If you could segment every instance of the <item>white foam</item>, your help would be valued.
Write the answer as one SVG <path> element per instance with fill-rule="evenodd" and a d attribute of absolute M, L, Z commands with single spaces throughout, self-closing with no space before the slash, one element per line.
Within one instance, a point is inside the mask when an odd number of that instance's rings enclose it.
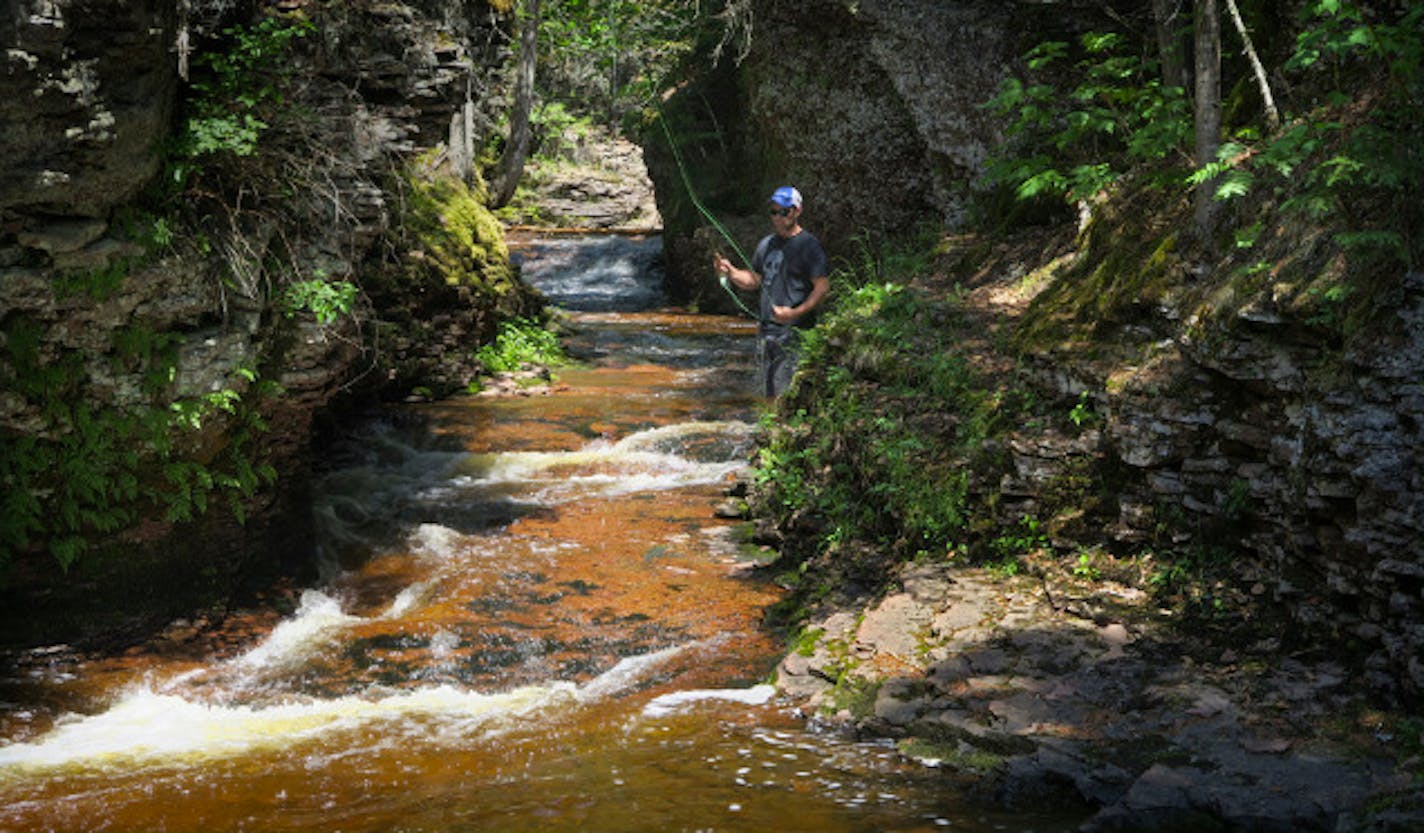
<path fill-rule="evenodd" d="M 387 619 L 397 619 L 419 606 L 430 594 L 434 586 L 434 581 L 420 581 L 403 588 L 392 601 L 383 615 Z"/>
<path fill-rule="evenodd" d="M 338 601 L 317 590 L 309 589 L 303 592 L 298 610 L 292 618 L 281 623 L 256 647 L 233 660 L 233 664 L 242 668 L 257 669 L 287 664 L 305 655 L 333 630 L 344 628 L 361 621 L 360 617 L 353 616 L 343 612 Z"/>
<path fill-rule="evenodd" d="M 587 700 L 603 698 L 626 689 L 635 683 L 651 670 L 671 658 L 693 647 L 695 644 L 675 646 L 647 654 L 622 659 L 612 668 L 587 683 L 580 691 L 580 699 Z"/>
<path fill-rule="evenodd" d="M 590 495 L 610 497 L 638 492 L 666 490 L 720 482 L 729 474 L 746 466 L 742 455 L 732 455 L 737 459 L 702 461 L 690 459 L 680 453 L 688 440 L 700 438 L 734 438 L 748 436 L 753 428 L 743 421 L 681 423 L 640 431 L 614 443 L 599 439 L 574 452 L 518 452 L 470 455 L 456 469 L 455 485 L 467 487 L 527 486 L 536 488 L 536 499 L 545 504 L 558 503 Z"/>
<path fill-rule="evenodd" d="M 410 538 L 413 548 L 421 555 L 440 560 L 447 560 L 458 553 L 461 544 L 464 540 L 463 534 L 451 528 L 435 523 L 422 523 L 415 529 Z"/>
<path fill-rule="evenodd" d="M 603 699 L 629 689 L 659 665 L 692 646 L 688 644 L 626 659 L 581 687 L 561 680 L 490 695 L 445 684 L 397 692 L 370 692 L 329 699 L 304 698 L 269 704 L 232 704 L 202 700 L 174 693 L 171 685 L 161 692 L 145 686 L 129 692 L 102 714 L 69 716 L 37 741 L 0 747 L 0 778 L 63 766 L 109 767 L 149 764 L 178 765 L 272 749 L 284 749 L 331 733 L 351 732 L 374 723 L 388 724 L 377 734 L 387 742 L 413 737 L 446 742 L 506 726 L 509 718 L 519 718 L 551 708 Z M 371 733 L 361 732 L 358 742 L 369 744 Z"/>
<path fill-rule="evenodd" d="M 657 696 L 643 708 L 643 716 L 654 719 L 667 716 L 688 705 L 712 700 L 733 702 L 753 706 L 765 705 L 775 694 L 775 688 L 770 685 L 759 685 L 744 689 L 711 689 L 680 691 Z"/>
<path fill-rule="evenodd" d="M 37 742 L 0 748 L 0 768 L 47 768 L 82 762 L 92 767 L 151 761 L 180 763 L 195 759 L 217 758 L 296 744 L 329 733 L 385 720 L 403 732 L 422 730 L 431 734 L 430 721 L 443 728 L 438 736 L 449 736 L 452 727 L 465 733 L 497 716 L 519 716 L 573 695 L 573 685 L 557 684 L 550 686 L 528 687 L 497 695 L 487 695 L 443 685 L 371 699 L 354 696 L 262 706 L 226 705 L 191 701 L 180 696 L 143 689 L 131 693 L 105 712 L 64 723 Z M 401 719 L 422 716 L 432 719 L 428 722 Z"/>

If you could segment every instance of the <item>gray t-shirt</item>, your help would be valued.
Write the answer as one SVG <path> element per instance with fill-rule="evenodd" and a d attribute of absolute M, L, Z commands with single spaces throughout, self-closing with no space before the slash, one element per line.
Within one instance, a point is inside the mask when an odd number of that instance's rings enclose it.
<path fill-rule="evenodd" d="M 829 272 L 827 256 L 819 240 L 810 233 L 803 230 L 792 238 L 785 238 L 775 234 L 769 235 L 759 243 L 752 260 L 752 268 L 762 276 L 760 299 L 761 331 L 766 334 L 780 335 L 788 332 L 788 327 L 773 320 L 772 306 L 796 306 L 803 303 L 812 290 L 814 278 L 825 277 Z M 808 328 L 814 325 L 817 311 L 813 311 L 794 323 L 795 328 Z"/>

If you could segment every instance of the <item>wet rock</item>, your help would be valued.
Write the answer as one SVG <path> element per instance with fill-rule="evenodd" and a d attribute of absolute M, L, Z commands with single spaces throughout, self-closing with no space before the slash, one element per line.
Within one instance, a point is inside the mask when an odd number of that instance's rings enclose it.
<path fill-rule="evenodd" d="M 175 394 L 196 396 L 247 389 L 244 367 L 284 385 L 285 393 L 256 402 L 268 430 L 241 450 L 242 464 L 281 472 L 276 484 L 242 501 L 246 526 L 237 523 L 223 500 L 179 537 L 171 524 L 147 518 L 96 543 L 125 550 L 111 559 L 96 554 L 89 584 L 60 575 L 41 548 L 26 553 L 0 594 L 6 637 L 21 641 L 46 632 L 35 611 L 67 608 L 63 627 L 103 634 L 110 622 L 141 629 L 145 615 L 208 601 L 240 578 L 312 549 L 301 508 L 314 417 L 356 378 L 366 384 L 385 376 L 370 372 L 372 357 L 394 357 L 430 372 L 417 384 L 461 390 L 476 375 L 471 351 L 502 315 L 522 315 L 533 296 L 515 290 L 480 305 L 446 286 L 445 275 L 400 278 L 402 299 L 437 299 L 435 315 L 418 309 L 419 337 L 395 336 L 387 325 L 409 309 L 363 310 L 336 323 L 318 325 L 275 313 L 271 297 L 280 279 L 262 267 L 279 262 L 281 274 L 324 275 L 360 284 L 369 302 L 391 258 L 393 215 L 405 201 L 392 174 L 412 154 L 447 140 L 451 114 L 464 109 L 472 80 L 506 60 L 498 15 L 485 3 L 351 4 L 329 9 L 303 6 L 317 26 L 288 55 L 294 82 L 281 115 L 301 114 L 299 130 L 276 125 L 263 136 L 263 151 L 220 178 L 243 195 L 204 230 L 205 245 L 150 252 L 131 241 L 121 215 L 160 171 L 178 89 L 175 5 L 154 0 L 19 0 L 0 17 L 0 62 L 0 305 L 7 322 L 33 322 L 43 332 L 37 351 L 44 362 L 74 359 L 83 399 L 97 411 L 153 405 L 151 350 L 178 349 Z M 236 425 L 237 415 L 215 411 L 184 444 L 205 465 L 252 436 Z M 0 433 L 19 436 L 61 433 L 38 400 L 0 392 Z M 255 6 L 225 3 L 186 18 L 196 41 L 221 27 L 243 25 Z M 503 102 L 476 96 L 475 121 L 489 125 Z M 293 180 L 267 181 L 274 158 L 303 160 L 281 170 Z M 120 336 L 146 343 L 132 356 L 119 347 Z M 147 606 L 142 617 L 127 614 L 124 605 Z M 127 581 L 142 592 L 110 591 Z M 379 348 L 362 342 L 379 331 Z"/>

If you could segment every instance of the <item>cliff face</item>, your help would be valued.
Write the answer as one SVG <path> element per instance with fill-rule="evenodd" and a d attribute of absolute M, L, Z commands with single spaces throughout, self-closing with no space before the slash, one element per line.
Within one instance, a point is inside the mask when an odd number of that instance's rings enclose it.
<path fill-rule="evenodd" d="M 982 107 L 1030 46 L 1081 27 L 1091 3 L 1010 3 L 901 0 L 782 2 L 763 0 L 753 3 L 751 46 L 744 60 L 735 66 L 729 57 L 671 97 L 663 108 L 704 202 L 731 228 L 747 251 L 768 230 L 763 207 L 773 188 L 793 183 L 805 196 L 805 225 L 820 237 L 834 256 L 854 257 L 860 240 L 964 221 L 972 185 L 990 148 L 1000 143 L 999 126 Z M 723 303 L 707 275 L 708 250 L 724 245 L 696 232 L 703 222 L 692 207 L 662 133 L 649 136 L 648 158 L 665 226 L 673 296 Z"/>
<path fill-rule="evenodd" d="M 1060 543 L 1107 540 L 1126 552 L 1174 550 L 1227 560 L 1232 582 L 1223 592 L 1274 607 L 1301 627 L 1279 637 L 1296 646 L 1348 646 L 1375 690 L 1400 697 L 1424 690 L 1424 486 L 1419 473 L 1424 440 L 1424 402 L 1418 382 L 1424 369 L 1424 284 L 1417 273 L 1391 272 L 1361 318 L 1346 326 L 1320 290 L 1342 266 L 1323 240 L 1294 240 L 1294 251 L 1276 250 L 1277 279 L 1251 288 L 1229 261 L 1197 276 L 1193 260 L 1140 251 L 1146 240 L 1178 239 L 1160 217 L 1144 240 L 1141 220 L 1117 213 L 1096 219 L 1080 246 L 1039 272 L 1000 262 L 996 280 L 1023 280 L 1032 295 L 1015 325 L 1022 365 L 1038 394 L 1067 412 L 1077 401 L 1095 413 L 1093 429 L 1081 434 L 1019 430 L 1006 443 L 1013 464 L 994 490 L 1006 521 L 1020 513 L 1059 517 Z M 1049 495 L 1087 466 L 1111 496 L 1075 518 Z M 1113 247 L 1138 252 L 1115 264 L 1102 259 Z"/>
<path fill-rule="evenodd" d="M 1275 282 L 1242 281 L 1243 264 L 1176 254 L 1170 210 L 1153 230 L 1122 210 L 1097 216 L 1075 243 L 1049 252 L 1044 261 L 999 259 L 986 280 L 1032 281 L 1033 296 L 1016 322 L 1018 358 L 1043 401 L 1090 405 L 1101 420 L 1088 434 L 1068 436 L 1026 427 L 1005 439 L 1012 470 L 992 474 L 978 498 L 995 503 L 1010 527 L 1022 514 L 1065 514 L 1046 520 L 1063 546 L 1106 540 L 1118 547 L 1226 548 L 1246 593 L 1279 605 L 1312 633 L 1355 648 L 1380 690 L 1424 691 L 1424 401 L 1418 380 L 1424 377 L 1424 288 L 1417 273 L 1383 275 L 1369 305 L 1374 312 L 1342 325 L 1326 291 L 1344 260 L 1319 235 L 1274 226 L 1269 206 L 1260 215 L 1274 246 Z M 807 195 L 807 224 L 836 254 L 856 261 L 856 234 L 912 229 L 921 222 L 952 231 L 964 221 L 969 188 L 1000 137 L 980 105 L 1032 45 L 1094 22 L 1091 3 L 939 3 L 913 0 L 754 2 L 753 48 L 739 67 L 724 66 L 675 95 L 665 108 L 679 135 L 716 134 L 719 143 L 683 139 L 682 155 L 699 169 L 703 197 L 749 247 L 765 231 L 764 200 L 776 184 L 794 183 Z M 720 244 L 688 204 L 669 152 L 654 140 L 648 155 L 665 220 L 674 293 L 715 303 L 706 253 Z M 1087 465 L 1111 486 L 1112 497 L 1082 516 L 1048 498 Z"/>
<path fill-rule="evenodd" d="M 179 95 L 197 95 L 179 76 L 207 51 L 224 48 L 219 31 L 257 21 L 233 16 L 234 4 L 18 0 L 0 18 L 7 68 L 0 76 L 0 361 L 4 490 L 27 498 L 6 505 L 3 560 L 10 561 L 4 601 L 6 640 L 62 639 L 155 618 L 222 595 L 254 568 L 309 555 L 308 525 L 300 514 L 313 420 L 334 395 L 354 383 L 450 389 L 467 381 L 469 354 L 504 315 L 534 310 L 538 301 L 516 282 L 496 226 L 479 223 L 478 193 L 451 190 L 472 226 L 415 233 L 405 217 L 414 182 L 480 140 L 500 103 L 488 93 L 505 58 L 503 24 L 509 3 L 457 0 L 402 3 L 281 4 L 282 20 L 312 24 L 282 59 L 288 80 L 257 152 L 208 163 L 208 181 L 159 205 L 151 195 L 178 130 Z M 282 282 L 313 278 L 361 287 L 350 314 L 327 321 L 283 306 Z M 467 252 L 457 278 L 410 252 L 445 234 L 462 234 Z M 184 239 L 153 241 L 176 224 Z M 120 482 L 111 494 L 84 484 Z M 78 558 L 64 575 L 55 561 Z"/>

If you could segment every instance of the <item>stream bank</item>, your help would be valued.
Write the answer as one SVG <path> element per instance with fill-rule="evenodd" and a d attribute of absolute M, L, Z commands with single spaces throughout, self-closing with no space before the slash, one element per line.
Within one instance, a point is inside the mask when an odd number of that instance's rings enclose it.
<path fill-rule="evenodd" d="M 746 487 L 760 539 L 783 553 L 772 573 L 802 572 L 788 581 L 800 607 L 799 636 L 778 668 L 777 685 L 816 724 L 860 738 L 880 738 L 990 800 L 1013 806 L 1083 806 L 1090 817 L 1083 831 L 1411 831 L 1424 828 L 1424 761 L 1416 700 L 1379 680 L 1380 657 L 1330 640 L 1299 621 L 1303 614 L 1323 615 L 1324 599 L 1309 597 L 1292 609 L 1273 602 L 1270 581 L 1248 560 L 1174 561 L 1169 537 L 1135 549 L 1112 543 L 1125 525 L 1102 513 L 1123 497 L 1110 489 L 1116 422 L 1128 408 L 1101 403 L 1078 424 L 1063 418 L 1074 402 L 1102 400 L 1063 394 L 1068 366 L 1015 358 L 1003 349 L 1032 319 L 1033 299 L 1063 279 L 1077 254 L 1071 238 L 1047 232 L 1008 241 L 950 237 L 909 289 L 926 299 L 922 318 L 955 321 L 954 350 L 994 390 L 1033 390 L 1041 399 L 1031 414 L 1012 416 L 994 465 L 968 461 L 970 526 L 993 547 L 1011 540 L 1018 553 L 1003 560 L 958 551 L 907 558 L 860 552 L 875 545 L 822 546 L 828 519 L 803 506 L 774 510 L 778 492 L 764 483 Z M 843 359 L 805 373 L 778 409 L 780 421 L 835 394 L 823 377 L 865 364 L 866 347 L 838 328 L 828 336 Z M 867 380 L 865 413 L 916 417 L 899 390 Z M 856 464 L 848 454 L 823 462 L 825 472 Z M 1031 532 L 1014 522 L 1031 513 L 1045 520 Z M 874 578 L 854 573 L 866 562 L 885 566 Z M 1222 542 L 1198 527 L 1198 546 Z M 958 269 L 964 260 L 984 265 L 972 275 Z M 853 447 L 864 438 L 850 436 L 829 445 Z M 1059 502 L 1069 481 L 1077 501 Z M 1039 271 L 1019 264 L 1054 263 Z"/>

